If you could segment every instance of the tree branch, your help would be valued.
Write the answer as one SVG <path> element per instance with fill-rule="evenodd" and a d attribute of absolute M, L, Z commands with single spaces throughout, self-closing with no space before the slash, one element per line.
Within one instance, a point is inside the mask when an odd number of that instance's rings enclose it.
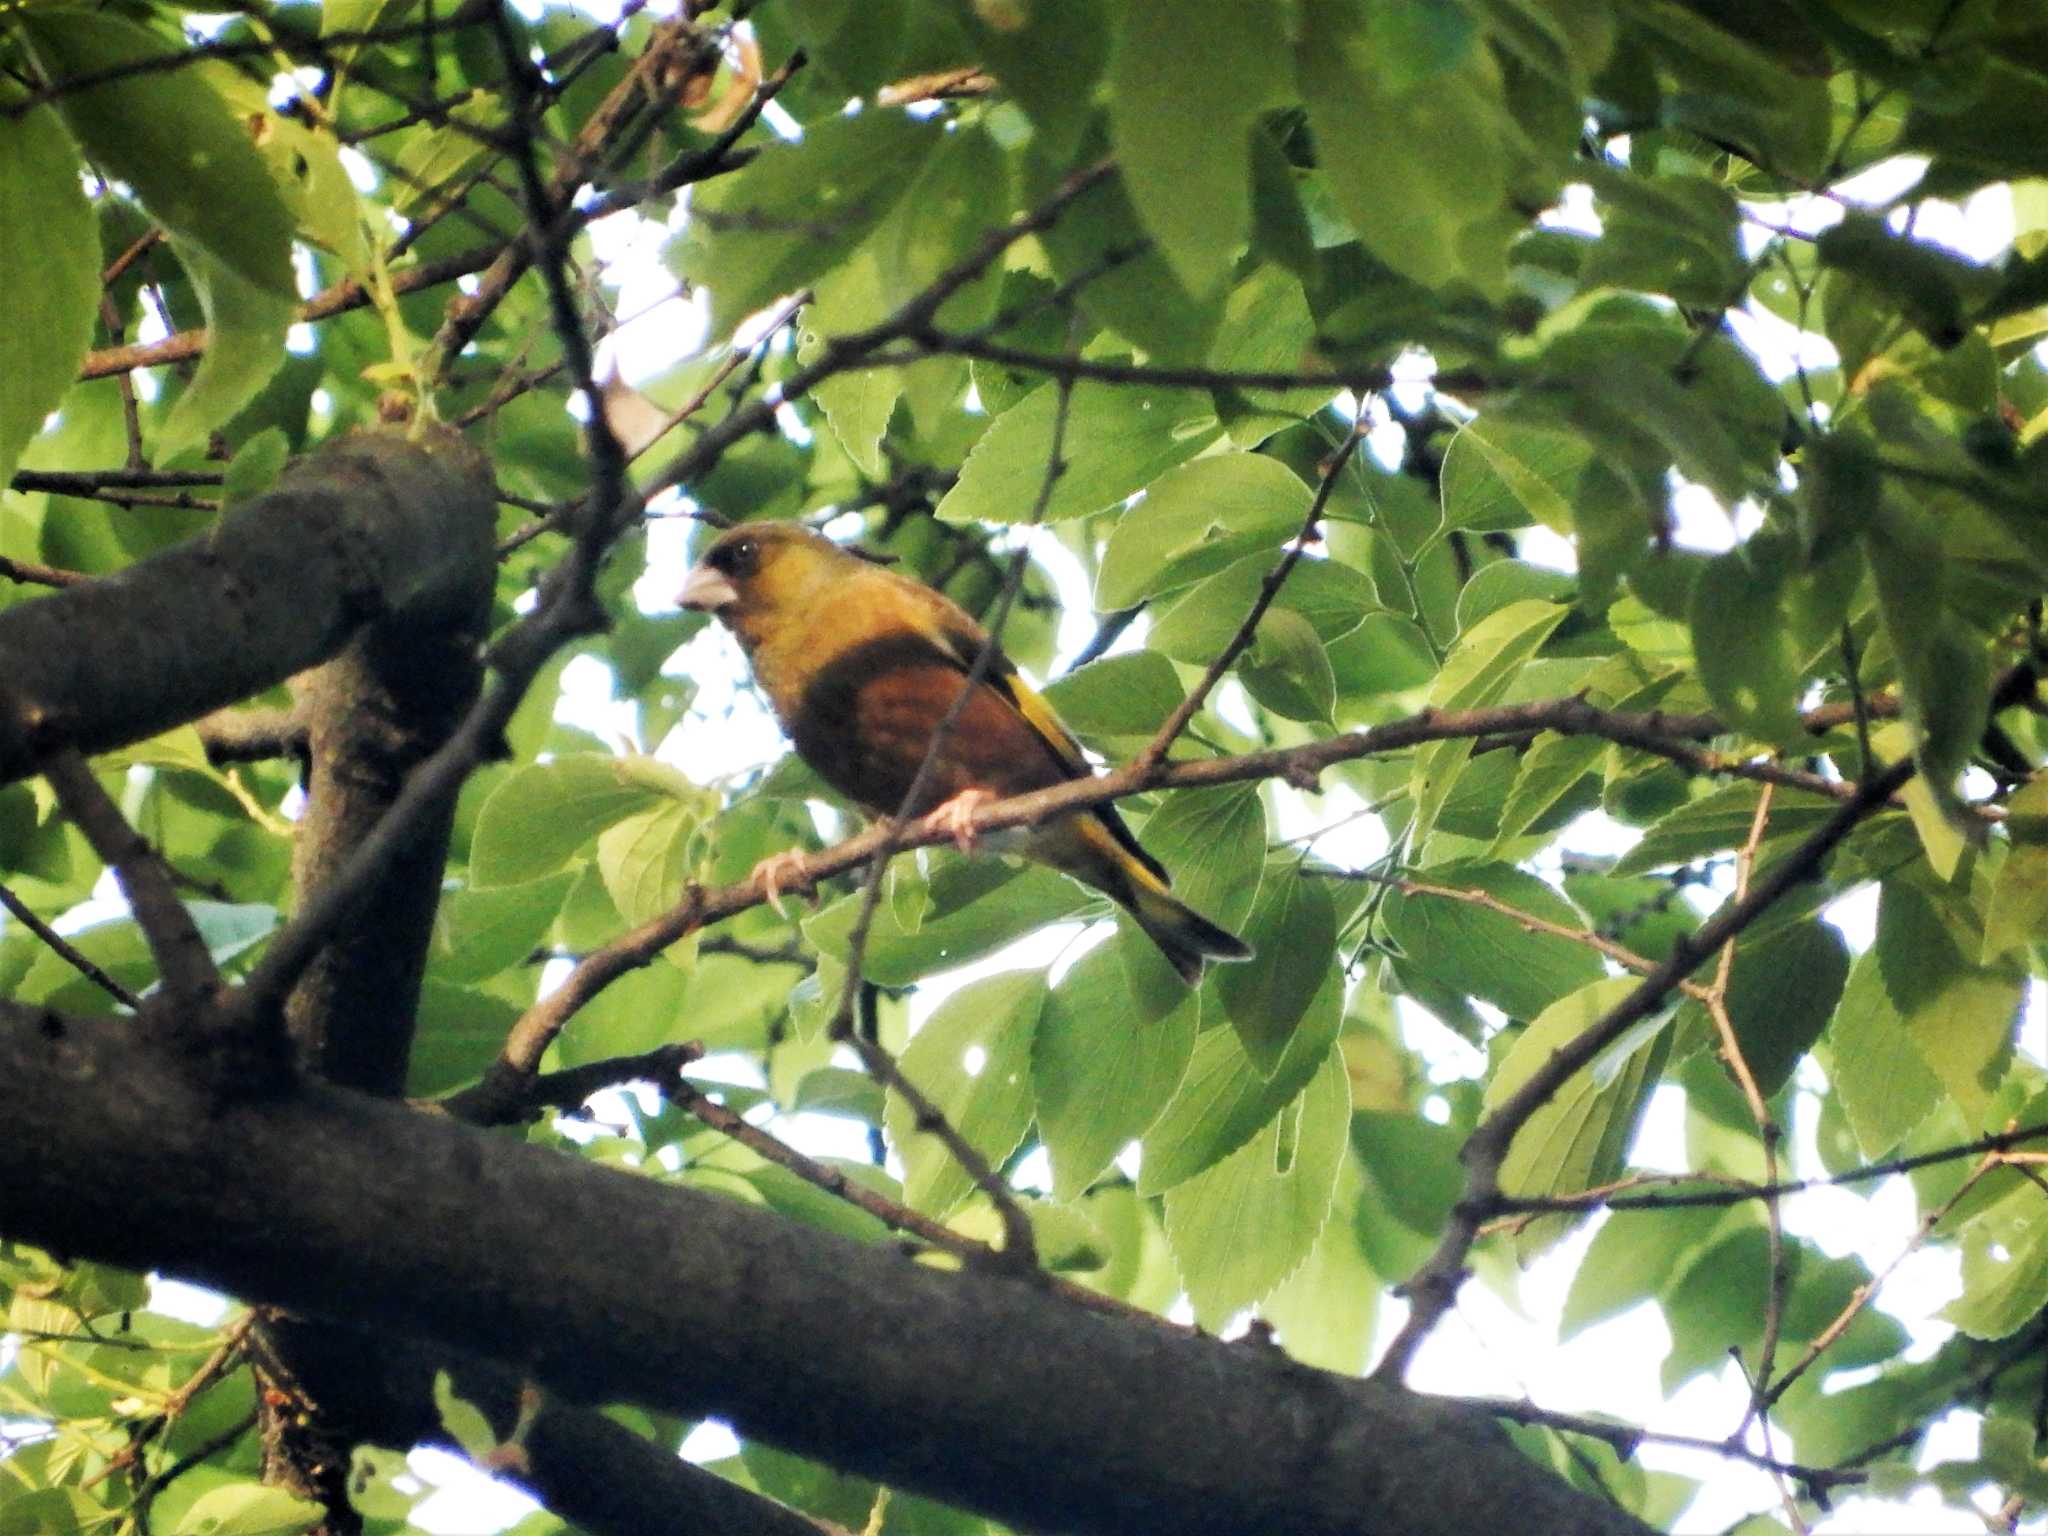
<path fill-rule="evenodd" d="M 1387 1385 L 1328 1375 L 1258 1352 L 1103 1316 L 1006 1277 L 918 1265 L 887 1245 L 859 1245 L 735 1201 L 601 1166 L 320 1085 L 222 1106 L 125 1024 L 0 1004 L 0 1157 L 16 1175 L 0 1186 L 0 1229 L 22 1241 L 207 1283 L 247 1297 L 504 1361 L 522 1377 L 568 1400 L 623 1400 L 678 1414 L 718 1413 L 742 1432 L 860 1474 L 985 1512 L 1021 1530 L 1235 1536 L 1250 1530 L 1415 1536 L 1513 1529 L 1642 1536 L 1638 1521 L 1568 1487 L 1462 1411 Z M 152 1170 L 146 1185 L 102 1176 L 114 1155 Z"/>

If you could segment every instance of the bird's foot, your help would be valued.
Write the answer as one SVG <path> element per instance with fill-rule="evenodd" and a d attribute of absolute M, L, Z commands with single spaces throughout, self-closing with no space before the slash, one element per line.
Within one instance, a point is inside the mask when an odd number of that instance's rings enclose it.
<path fill-rule="evenodd" d="M 782 900 L 784 886 L 807 896 L 815 895 L 815 882 L 810 872 L 806 856 L 801 850 L 789 849 L 762 859 L 754 868 L 749 878 L 761 882 L 766 900 L 779 916 L 787 919 L 788 915 Z"/>
<path fill-rule="evenodd" d="M 999 795 L 989 789 L 976 787 L 964 790 L 942 804 L 929 814 L 927 820 L 930 827 L 948 834 L 962 853 L 970 853 L 976 845 L 978 833 L 971 820 L 977 810 L 1000 799 Z"/>

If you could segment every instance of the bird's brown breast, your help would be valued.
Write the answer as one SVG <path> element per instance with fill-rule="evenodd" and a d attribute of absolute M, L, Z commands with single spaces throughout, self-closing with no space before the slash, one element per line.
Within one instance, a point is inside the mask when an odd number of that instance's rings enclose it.
<path fill-rule="evenodd" d="M 959 699 L 967 676 L 920 636 L 906 635 L 865 640 L 817 670 L 784 720 L 798 752 L 832 787 L 873 812 L 893 815 L 903 803 L 940 727 Z M 979 683 L 951 727 L 911 814 L 920 814 L 967 789 L 982 788 L 1007 796 L 1062 782 L 1073 775 L 1046 743 L 989 684 Z"/>

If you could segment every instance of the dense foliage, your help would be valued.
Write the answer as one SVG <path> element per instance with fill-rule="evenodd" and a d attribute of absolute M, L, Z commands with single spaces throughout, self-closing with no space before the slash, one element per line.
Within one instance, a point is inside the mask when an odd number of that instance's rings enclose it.
<path fill-rule="evenodd" d="M 374 423 L 453 423 L 488 456 L 500 502 L 494 676 L 524 700 L 462 770 L 403 1088 L 516 1120 L 536 1071 L 667 1084 L 527 1131 L 536 1142 L 857 1236 L 973 1255 L 1029 1237 L 1058 1283 L 1222 1331 L 1254 1313 L 1300 1361 L 1397 1378 L 1470 1281 L 1513 1296 L 1523 1265 L 1572 1254 L 1565 1334 L 1651 1303 L 1670 1332 L 1663 1386 L 1739 1370 L 1742 1420 L 1698 1428 L 1783 1491 L 1746 1529 L 1802 1528 L 1841 1498 L 1926 1492 L 2016 1525 L 2048 1506 L 2048 1192 L 2030 1161 L 2048 1128 L 2048 1063 L 2019 1030 L 2048 942 L 2047 734 L 2034 696 L 2048 527 L 2048 10 L 2040 0 L 870 0 L 770 0 L 673 18 L 375 0 L 206 14 L 132 0 L 0 11 L 1 615 L 210 531 L 308 449 Z M 790 846 L 831 850 L 859 824 L 802 764 L 733 746 L 762 736 L 736 654 L 672 606 L 691 511 L 715 522 L 797 517 L 893 559 L 983 617 L 1115 778 L 1106 785 L 1190 902 L 1258 947 L 1190 993 L 1098 897 L 1059 876 L 906 829 L 887 869 L 829 853 L 816 904 L 768 905 L 750 870 Z M 0 1378 L 0 1531 L 282 1532 L 351 1517 L 266 1486 L 242 1312 L 205 1327 L 154 1311 L 142 1276 L 4 1241 L 9 1364 Z M 96 777 L 167 866 L 215 966 L 244 977 L 291 919 L 305 730 L 284 687 L 93 759 Z M 162 974 L 162 937 L 109 897 L 105 851 L 61 788 L 25 775 L 0 789 L 0 994 L 71 1015 L 127 1010 Z M 1872 1192 L 1904 1180 L 1922 1220 L 1901 1250 L 1961 1256 L 1948 1329 L 1903 1327 L 1868 1267 L 1799 1235 L 1797 1184 Z M 1631 1425 L 1544 1412 L 1544 1382 L 1506 1410 L 1529 1457 L 1657 1526 L 1677 1521 L 1713 1460 L 1646 1474 Z M 977 1531 L 985 1522 L 747 1441 L 719 1471 L 799 1510 L 868 1531 Z M 387 1454 L 364 1451 L 351 1490 L 368 1530 L 404 1530 L 411 1499 Z M 626 254 L 655 244 L 689 303 L 630 313 Z M 1646 1173 L 1630 1157 L 1658 1089 L 1688 1163 Z M 1982 1415 L 1974 1459 L 1922 1460 L 1924 1431 L 1954 1408 Z M 588 348 L 613 334 L 654 376 L 601 381 Z M 497 1437 L 444 1389 L 448 1434 L 486 1455 Z M 951 972 L 1060 927 L 960 986 Z M 672 1449 L 688 1426 L 662 1416 L 636 1425 Z M 716 1058 L 673 1079 L 680 1041 Z"/>

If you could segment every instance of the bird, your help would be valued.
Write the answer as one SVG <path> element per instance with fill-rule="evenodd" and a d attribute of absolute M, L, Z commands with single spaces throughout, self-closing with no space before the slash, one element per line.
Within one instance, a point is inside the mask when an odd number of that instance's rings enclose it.
<path fill-rule="evenodd" d="M 711 613 L 735 635 L 794 750 L 826 783 L 873 817 L 926 816 L 966 853 L 976 845 L 973 812 L 992 801 L 1093 775 L 1080 744 L 975 619 L 945 595 L 795 522 L 741 523 L 717 536 L 687 573 L 678 600 L 683 608 Z M 1189 985 L 1197 984 L 1207 962 L 1249 960 L 1251 947 L 1171 894 L 1168 872 L 1138 841 L 1114 807 L 1106 803 L 1026 830 L 1016 850 L 1099 891 L 1125 909 Z M 809 886 L 802 853 L 794 851 L 765 859 L 755 872 L 778 907 L 780 885 Z M 960 711 L 932 755 L 932 742 L 956 704 Z M 984 646 L 990 649 L 980 680 L 967 688 Z M 928 754 L 935 758 L 922 786 L 915 783 Z"/>

